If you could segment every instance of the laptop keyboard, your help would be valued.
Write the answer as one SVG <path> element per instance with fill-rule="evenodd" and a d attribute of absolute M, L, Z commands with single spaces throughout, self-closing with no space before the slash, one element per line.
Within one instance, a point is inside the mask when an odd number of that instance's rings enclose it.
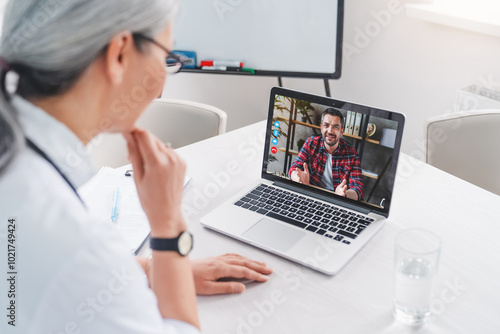
<path fill-rule="evenodd" d="M 275 187 L 261 184 L 233 204 L 234 205 L 271 217 L 298 227 L 324 236 L 349 245 L 373 220 L 372 218 L 328 204 L 318 201 Z"/>

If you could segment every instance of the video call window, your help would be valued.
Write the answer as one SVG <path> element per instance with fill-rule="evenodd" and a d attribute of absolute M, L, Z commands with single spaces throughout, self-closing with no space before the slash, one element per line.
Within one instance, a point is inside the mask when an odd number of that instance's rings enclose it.
<path fill-rule="evenodd" d="M 275 175 L 334 193 L 342 192 L 342 186 L 347 190 L 352 189 L 348 198 L 361 201 L 377 207 L 384 207 L 385 200 L 389 198 L 388 177 L 395 142 L 398 122 L 341 109 L 329 110 L 325 117 L 328 122 L 321 122 L 322 113 L 331 107 L 278 95 L 275 98 L 273 120 L 267 167 L 267 173 Z M 342 132 L 336 131 L 334 123 L 341 118 L 330 115 L 339 113 L 344 117 L 344 128 Z M 338 141 L 337 150 L 330 156 L 324 153 L 328 150 L 321 149 Z M 306 162 L 308 174 L 304 174 L 303 162 Z M 297 178 L 297 173 L 301 173 L 302 179 Z M 297 168 L 301 170 L 294 173 Z"/>

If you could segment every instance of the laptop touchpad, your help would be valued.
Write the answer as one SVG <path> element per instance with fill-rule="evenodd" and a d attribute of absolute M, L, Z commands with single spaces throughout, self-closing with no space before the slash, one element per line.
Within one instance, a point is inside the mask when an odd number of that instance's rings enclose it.
<path fill-rule="evenodd" d="M 273 221 L 263 218 L 242 234 L 242 236 L 258 243 L 275 249 L 283 252 L 287 251 L 305 235 L 305 232 L 294 229 Z"/>

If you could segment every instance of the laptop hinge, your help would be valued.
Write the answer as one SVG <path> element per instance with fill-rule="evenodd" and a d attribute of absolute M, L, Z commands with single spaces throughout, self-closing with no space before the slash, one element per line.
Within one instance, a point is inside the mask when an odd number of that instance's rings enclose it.
<path fill-rule="evenodd" d="M 366 215 L 373 211 L 371 210 L 347 203 L 340 201 L 325 195 L 319 194 L 315 192 L 300 188 L 295 187 L 287 183 L 283 183 L 278 181 L 274 181 L 273 185 L 293 191 L 302 194 L 322 200 L 333 204 L 339 206 L 344 207 L 351 210 L 359 212 Z"/>

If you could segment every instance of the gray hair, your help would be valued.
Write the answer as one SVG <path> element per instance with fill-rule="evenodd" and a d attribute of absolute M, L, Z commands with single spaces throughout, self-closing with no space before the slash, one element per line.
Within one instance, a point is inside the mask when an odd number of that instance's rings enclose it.
<path fill-rule="evenodd" d="M 46 97 L 58 95 L 71 88 L 85 71 L 106 48 L 110 40 L 118 33 L 127 31 L 153 37 L 162 31 L 172 19 L 178 8 L 178 0 L 22 0 L 10 0 L 5 10 L 2 37 L 0 44 L 0 57 L 8 64 L 8 68 L 19 74 L 19 81 L 16 93 L 24 97 Z M 2 92 L 0 96 L 0 172 L 4 170 L 24 143 L 24 138 L 5 87 L 6 68 L 2 68 L 0 77 Z"/>

